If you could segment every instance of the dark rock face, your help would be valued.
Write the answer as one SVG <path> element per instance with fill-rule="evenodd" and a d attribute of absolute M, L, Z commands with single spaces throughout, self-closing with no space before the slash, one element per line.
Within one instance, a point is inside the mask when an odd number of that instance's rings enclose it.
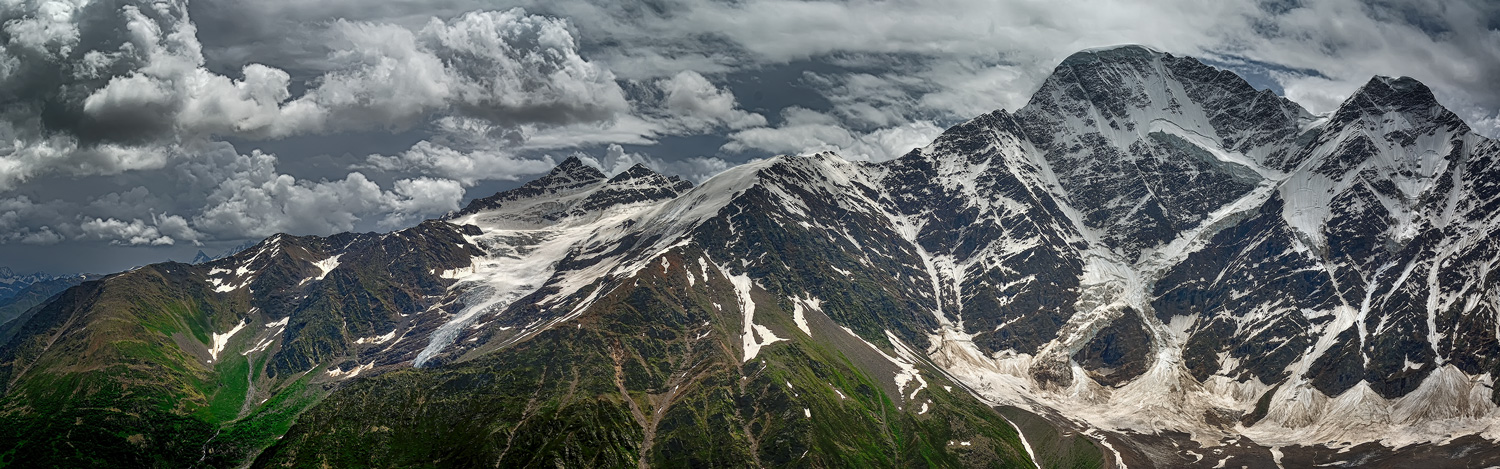
<path fill-rule="evenodd" d="M 692 188 L 692 183 L 675 176 L 665 177 L 639 164 L 637 164 L 610 179 L 603 187 L 589 196 L 581 205 L 572 211 L 576 215 L 595 211 L 611 206 L 671 199 Z"/>
<path fill-rule="evenodd" d="M 1091 378 L 1104 385 L 1117 386 L 1128 382 L 1145 373 L 1150 365 L 1149 358 L 1153 351 L 1150 334 L 1138 313 L 1132 309 L 1127 309 L 1122 317 L 1113 321 L 1103 329 L 1079 351 L 1073 355 L 1073 359 L 1088 372 Z"/>
<path fill-rule="evenodd" d="M 454 215 L 454 217 L 476 213 L 482 211 L 503 208 L 505 203 L 522 199 L 535 198 L 580 190 L 605 180 L 606 176 L 599 169 L 586 165 L 576 157 L 569 157 L 543 177 L 529 182 L 518 188 L 475 200 Z"/>
<path fill-rule="evenodd" d="M 919 247 L 929 256 L 951 256 L 955 264 L 967 264 L 959 278 L 940 278 L 935 281 L 949 286 L 938 289 L 942 310 L 950 321 L 962 321 L 966 333 L 975 334 L 974 342 L 987 352 L 1011 349 L 1030 353 L 1049 340 L 1072 313 L 1072 305 L 1077 299 L 1078 277 L 1082 264 L 1073 241 L 1077 235 L 1051 194 L 1033 185 L 1041 169 L 1012 153 L 1023 143 L 1017 121 L 1005 112 L 994 112 L 953 128 L 937 139 L 929 149 L 914 152 L 887 164 L 887 172 L 881 184 L 888 188 L 894 212 L 910 217 L 910 224 L 921 227 L 916 236 Z"/>
<path fill-rule="evenodd" d="M 1274 158 L 1278 146 L 1296 135 L 1298 119 L 1307 113 L 1294 104 L 1266 92 L 1257 91 L 1235 75 L 1191 60 L 1136 47 L 1121 48 L 1075 54 L 1062 63 L 1018 115 L 1025 136 L 1040 150 L 1072 206 L 1081 211 L 1087 226 L 1105 231 L 1104 243 L 1132 258 L 1142 250 L 1170 241 L 1175 235 L 1201 222 L 1209 212 L 1245 194 L 1261 179 L 1245 166 L 1221 161 L 1175 134 L 1193 135 L 1218 141 L 1224 149 L 1267 160 Z"/>
<path fill-rule="evenodd" d="M 1220 370 L 1219 353 L 1226 352 L 1243 363 L 1241 370 L 1229 370 L 1235 378 L 1257 377 L 1268 384 L 1286 378 L 1285 370 L 1315 339 L 1309 330 L 1332 319 L 1326 316 L 1307 319 L 1299 311 L 1328 310 L 1338 305 L 1333 284 L 1325 272 L 1317 268 L 1316 260 L 1304 257 L 1295 233 L 1280 219 L 1284 202 L 1275 194 L 1263 206 L 1247 219 L 1216 234 L 1204 248 L 1192 254 L 1157 281 L 1152 305 L 1160 322 L 1172 322 L 1174 317 L 1203 316 L 1192 329 L 1184 351 L 1186 366 L 1198 380 L 1203 380 Z M 1254 331 L 1246 337 L 1241 331 Z"/>

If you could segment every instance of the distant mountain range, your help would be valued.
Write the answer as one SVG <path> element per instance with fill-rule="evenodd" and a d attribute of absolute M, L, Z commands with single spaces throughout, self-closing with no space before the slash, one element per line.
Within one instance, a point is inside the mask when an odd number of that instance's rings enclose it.
<path fill-rule="evenodd" d="M 259 244 L 260 240 L 252 240 L 230 248 L 217 255 L 211 256 L 200 250 L 196 253 L 194 257 L 189 263 L 192 264 L 201 264 L 231 256 L 255 246 Z"/>
<path fill-rule="evenodd" d="M 5 340 L 10 337 L 3 332 L 6 324 L 25 314 L 27 310 L 44 302 L 54 295 L 86 280 L 98 278 L 98 275 L 78 274 L 55 276 L 38 273 L 27 275 L 17 275 L 10 268 L 0 267 L 0 340 Z"/>
<path fill-rule="evenodd" d="M 7 267 L 0 267 L 0 300 L 12 297 L 28 286 L 34 283 L 53 280 L 59 277 L 41 273 L 35 273 L 27 275 L 23 275 L 17 274 Z"/>
<path fill-rule="evenodd" d="M 0 328 L 0 463 L 18 465 L 211 467 L 362 466 L 1262 467 L 1379 466 L 1473 467 L 1499 464 L 1500 284 L 1500 143 L 1475 134 L 1412 79 L 1375 77 L 1331 114 L 1321 115 L 1194 59 L 1129 45 L 1081 52 L 1064 60 L 1023 109 L 977 116 L 896 161 L 853 163 L 832 153 L 774 157 L 733 168 L 697 186 L 638 166 L 612 177 L 574 158 L 519 188 L 476 200 L 459 212 L 390 234 L 277 235 L 224 258 L 153 265 L 79 284 Z"/>

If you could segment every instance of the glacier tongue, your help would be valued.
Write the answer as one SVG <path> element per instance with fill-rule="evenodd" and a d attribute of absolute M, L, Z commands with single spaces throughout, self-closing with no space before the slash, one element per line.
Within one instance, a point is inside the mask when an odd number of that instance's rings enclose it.
<path fill-rule="evenodd" d="M 493 230 L 474 238 L 475 244 L 490 247 L 491 257 L 473 259 L 474 271 L 460 279 L 454 287 L 465 292 L 460 298 L 465 305 L 463 310 L 436 329 L 429 338 L 429 343 L 414 359 L 414 366 L 421 367 L 433 356 L 452 344 L 459 333 L 481 314 L 502 312 L 516 301 L 537 290 L 554 273 L 555 265 L 579 239 L 578 234 L 559 230 Z"/>

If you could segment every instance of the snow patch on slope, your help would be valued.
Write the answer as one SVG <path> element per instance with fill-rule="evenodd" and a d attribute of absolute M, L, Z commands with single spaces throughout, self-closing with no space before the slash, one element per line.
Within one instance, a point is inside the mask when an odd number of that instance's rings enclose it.
<path fill-rule="evenodd" d="M 811 337 L 812 332 L 805 315 L 806 309 L 821 311 L 822 300 L 808 296 L 808 299 L 798 298 L 792 298 L 793 308 L 793 318 L 798 328 Z"/>
<path fill-rule="evenodd" d="M 313 279 L 317 280 L 323 280 L 327 275 L 327 274 L 340 265 L 339 260 L 342 254 L 338 254 L 316 262 L 313 265 L 320 269 L 320 274 Z"/>
<path fill-rule="evenodd" d="M 338 368 L 330 368 L 326 373 L 328 376 L 339 379 L 345 379 L 352 378 L 369 369 L 374 367 L 374 362 L 361 365 L 359 365 L 349 370 L 345 370 Z"/>
<path fill-rule="evenodd" d="M 248 325 L 248 321 L 242 320 L 240 323 L 230 330 L 222 334 L 216 333 L 212 333 L 212 345 L 210 351 L 211 356 L 210 363 L 216 361 L 218 356 L 227 345 L 229 339 Z"/>
<path fill-rule="evenodd" d="M 367 337 L 358 339 L 354 342 L 357 344 L 381 344 L 391 340 L 395 337 L 398 331 L 394 328 L 393 330 L 385 334 L 379 336 Z"/>
<path fill-rule="evenodd" d="M 741 336 L 742 348 L 742 363 L 747 362 L 756 357 L 762 347 L 780 341 L 787 340 L 774 335 L 771 330 L 763 326 L 754 324 L 755 306 L 751 293 L 755 283 L 746 274 L 730 275 L 720 267 L 720 271 L 733 285 L 742 315 L 743 328 Z"/>

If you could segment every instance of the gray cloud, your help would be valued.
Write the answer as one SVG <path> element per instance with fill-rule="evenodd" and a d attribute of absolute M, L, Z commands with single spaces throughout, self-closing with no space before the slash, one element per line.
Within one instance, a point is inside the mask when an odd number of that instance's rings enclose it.
<path fill-rule="evenodd" d="M 222 136 L 277 138 L 291 135 L 373 129 L 397 130 L 425 124 L 430 116 L 443 114 L 482 119 L 499 126 L 550 126 L 609 120 L 630 108 L 611 71 L 582 59 L 564 20 L 525 14 L 522 10 L 470 12 L 448 21 L 433 18 L 417 32 L 394 24 L 336 21 L 324 34 L 338 46 L 327 56 L 327 71 L 313 80 L 305 93 L 293 98 L 291 75 L 284 70 L 256 63 L 244 64 L 235 78 L 210 71 L 185 1 L 120 6 L 84 23 L 82 9 L 55 2 L 19 5 L 3 15 L 20 18 L 4 24 L 11 39 L 0 53 L 0 83 L 12 88 L 33 89 L 45 81 L 55 87 L 48 92 L 10 95 L 3 104 L 12 105 L 0 125 L 0 140 L 12 143 L 0 152 L 0 191 L 49 172 L 87 175 L 159 168 L 184 152 L 182 145 Z M 121 35 L 93 50 L 80 51 L 81 24 L 116 28 Z M 40 109 L 61 109 L 58 117 L 47 118 Z M 56 83 L 56 74 L 77 78 L 71 83 Z"/>
<path fill-rule="evenodd" d="M 152 216 L 149 223 L 140 219 L 133 219 L 128 222 L 113 218 L 102 219 L 96 218 L 85 220 L 79 227 L 83 237 L 108 241 L 112 244 L 123 245 L 149 245 L 153 246 L 172 245 L 181 240 L 197 243 L 199 233 L 192 229 L 185 218 L 174 215 Z"/>
<path fill-rule="evenodd" d="M 433 178 L 398 179 L 388 191 L 359 172 L 351 172 L 342 179 L 310 181 L 281 173 L 276 169 L 277 157 L 254 150 L 248 154 L 226 153 L 218 157 L 230 160 L 218 166 L 232 169 L 206 197 L 207 206 L 191 220 L 191 227 L 220 239 L 241 239 L 262 237 L 281 232 L 324 235 L 353 230 L 364 220 L 378 220 L 381 227 L 392 227 L 455 210 L 463 196 L 462 184 L 452 180 Z"/>
<path fill-rule="evenodd" d="M 537 159 L 522 158 L 512 153 L 496 149 L 477 149 L 470 151 L 463 151 L 428 141 L 422 141 L 405 151 L 393 156 L 371 155 L 368 159 L 371 167 L 390 172 L 413 172 L 453 179 L 467 185 L 473 185 L 481 180 L 515 180 L 522 176 L 544 173 L 551 169 L 556 163 L 549 158 Z"/>
<path fill-rule="evenodd" d="M 35 203 L 26 195 L 6 198 L 0 198 L 0 244 L 17 242 L 27 244 L 56 244 L 65 238 L 49 226 L 62 219 L 61 210 L 67 209 L 63 202 Z"/>
<path fill-rule="evenodd" d="M 921 121 L 881 128 L 865 133 L 855 132 L 841 125 L 837 117 L 807 109 L 794 107 L 783 111 L 783 123 L 776 127 L 765 127 L 742 130 L 729 135 L 730 141 L 723 146 L 723 150 L 738 153 L 754 150 L 761 150 L 773 153 L 787 153 L 796 154 L 835 150 L 851 160 L 882 161 L 897 158 L 914 149 L 928 144 L 944 130 L 931 122 Z"/>
<path fill-rule="evenodd" d="M 766 126 L 766 120 L 763 116 L 740 109 L 733 93 L 728 90 L 717 87 L 702 75 L 695 71 L 685 70 L 671 77 L 657 81 L 656 86 L 664 95 L 662 105 L 666 112 L 679 119 L 678 126 L 693 130 L 708 130 L 722 125 L 732 129 Z"/>

